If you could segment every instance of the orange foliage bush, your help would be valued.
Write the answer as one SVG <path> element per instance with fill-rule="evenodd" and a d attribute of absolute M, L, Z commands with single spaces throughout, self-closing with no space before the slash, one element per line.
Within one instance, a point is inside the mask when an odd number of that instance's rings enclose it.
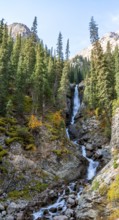
<path fill-rule="evenodd" d="M 38 120 L 36 116 L 35 115 L 31 115 L 30 119 L 29 120 L 29 125 L 28 123 L 29 128 L 34 129 L 39 127 L 42 126 L 42 122 Z"/>
<path fill-rule="evenodd" d="M 56 111 L 53 115 L 53 116 L 52 120 L 54 125 L 57 127 L 59 127 L 63 122 L 64 121 L 61 115 L 61 112 L 60 111 Z"/>

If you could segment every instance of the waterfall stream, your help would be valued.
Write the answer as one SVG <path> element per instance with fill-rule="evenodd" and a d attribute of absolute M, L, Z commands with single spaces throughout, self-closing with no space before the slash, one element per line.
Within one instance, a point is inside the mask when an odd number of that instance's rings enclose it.
<path fill-rule="evenodd" d="M 58 196 L 57 201 L 53 204 L 46 207 L 42 208 L 37 212 L 33 213 L 33 216 L 34 220 L 40 219 L 46 219 L 53 220 L 54 215 L 55 216 L 62 215 L 66 210 L 67 209 L 66 194 L 65 189 L 62 194 Z M 96 170 L 98 166 L 99 163 L 96 161 L 94 161 L 86 156 L 86 151 L 85 146 L 82 146 L 82 153 L 83 157 L 84 157 L 88 160 L 89 164 L 88 168 L 87 169 L 87 180 L 91 180 L 95 175 L 96 174 Z M 80 101 L 78 91 L 78 85 L 76 85 L 75 88 L 74 95 L 74 99 L 72 115 L 71 122 L 72 126 L 75 122 L 75 117 L 80 107 Z M 75 190 L 75 188 L 76 182 L 72 182 L 66 187 L 68 188 L 70 193 L 76 193 Z M 81 192 L 82 194 L 83 188 L 84 187 L 79 187 L 79 189 L 77 195 L 77 199 L 79 199 Z M 66 128 L 66 132 L 67 138 L 71 139 L 69 133 L 68 128 Z M 72 142 L 75 144 L 77 144 L 76 140 Z M 43 218 L 44 216 L 45 214 L 45 218 Z M 56 211 L 51 211 L 54 210 Z"/>

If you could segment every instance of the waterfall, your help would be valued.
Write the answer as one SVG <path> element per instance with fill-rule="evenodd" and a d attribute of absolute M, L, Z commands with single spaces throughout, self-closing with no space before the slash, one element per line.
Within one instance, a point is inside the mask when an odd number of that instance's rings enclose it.
<path fill-rule="evenodd" d="M 80 102 L 78 89 L 78 85 L 76 85 L 75 88 L 74 95 L 73 108 L 72 116 L 71 120 L 71 124 L 74 124 L 74 119 L 78 111 L 80 106 Z"/>
<path fill-rule="evenodd" d="M 94 161 L 86 156 L 86 151 L 85 146 L 82 146 L 82 153 L 83 157 L 84 157 L 89 161 L 89 165 L 87 171 L 87 180 L 91 180 L 95 175 L 96 174 L 96 170 L 99 164 L 97 161 Z"/>
<path fill-rule="evenodd" d="M 65 190 L 64 190 L 62 194 L 63 195 L 59 195 L 56 202 L 53 204 L 46 207 L 42 208 L 37 212 L 33 213 L 33 216 L 34 220 L 40 219 L 48 219 L 52 220 L 54 216 L 57 216 L 62 214 L 66 211 L 67 207 L 66 197 Z M 90 180 L 95 176 L 97 167 L 98 166 L 98 162 L 96 161 L 94 161 L 86 156 L 86 151 L 85 146 L 82 146 L 82 156 L 86 158 L 88 160 L 89 164 L 88 168 L 87 169 L 87 175 L 86 179 L 89 180 Z M 80 101 L 78 91 L 78 85 L 75 86 L 74 96 L 73 109 L 72 113 L 71 124 L 74 124 L 75 122 L 75 117 L 79 109 L 80 105 Z M 69 193 L 75 193 L 75 190 L 76 182 L 72 182 L 66 187 L 69 189 Z M 78 200 L 83 190 L 83 187 L 81 186 L 77 194 L 77 198 Z M 69 133 L 68 128 L 66 128 L 66 132 L 67 138 L 71 139 Z M 76 139 L 73 143 L 78 145 Z M 57 210 L 54 212 L 52 212 L 52 208 L 53 209 Z M 43 218 L 46 211 L 47 215 L 45 215 L 45 218 Z"/>

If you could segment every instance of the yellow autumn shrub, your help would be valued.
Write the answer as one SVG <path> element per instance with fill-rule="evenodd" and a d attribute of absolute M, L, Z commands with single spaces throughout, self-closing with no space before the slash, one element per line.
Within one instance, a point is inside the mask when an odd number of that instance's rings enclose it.
<path fill-rule="evenodd" d="M 52 119 L 52 121 L 55 126 L 58 127 L 62 125 L 63 127 L 64 122 L 63 117 L 61 115 L 61 111 L 57 111 L 53 114 Z"/>
<path fill-rule="evenodd" d="M 39 121 L 35 115 L 31 115 L 29 121 L 28 126 L 30 127 L 28 128 L 34 129 L 39 127 L 42 126 L 42 122 L 40 120 Z"/>
<path fill-rule="evenodd" d="M 114 180 L 110 186 L 110 187 L 107 194 L 108 200 L 112 202 L 116 202 L 119 201 L 119 175 L 117 175 L 115 180 Z"/>

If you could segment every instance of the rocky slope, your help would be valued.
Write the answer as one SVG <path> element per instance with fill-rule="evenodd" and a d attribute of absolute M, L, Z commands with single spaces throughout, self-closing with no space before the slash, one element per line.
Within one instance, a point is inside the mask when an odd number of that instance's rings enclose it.
<path fill-rule="evenodd" d="M 117 44 L 119 47 L 119 32 L 111 32 L 106 34 L 100 39 L 100 42 L 103 49 L 104 52 L 106 50 L 107 42 L 110 41 L 111 46 L 112 50 L 112 52 Z M 84 49 L 77 54 L 77 55 L 82 56 L 85 58 L 90 59 L 92 47 L 90 44 L 90 46 Z"/>
<path fill-rule="evenodd" d="M 110 145 L 110 147 L 112 154 L 111 160 L 107 164 L 99 173 L 94 179 L 92 184 L 91 186 L 87 186 L 82 194 L 82 195 L 79 200 L 76 212 L 76 219 L 85 220 L 93 219 L 96 220 L 101 220 L 99 219 L 108 220 L 115 220 L 119 219 L 119 109 L 117 109 L 115 115 L 113 116 L 112 123 L 112 135 Z"/>
<path fill-rule="evenodd" d="M 11 35 L 14 40 L 18 34 L 20 34 L 22 38 L 23 37 L 28 37 L 31 33 L 30 29 L 25 25 L 21 23 L 15 23 L 8 25 L 8 31 Z"/>
<path fill-rule="evenodd" d="M 62 140 L 50 140 L 56 136 L 52 136 L 50 124 L 45 124 L 37 137 L 37 141 L 39 145 L 36 151 L 28 152 L 24 150 L 19 142 L 13 143 L 9 146 L 9 154 L 5 156 L 1 164 L 7 166 L 10 174 L 0 173 L 1 178 L 0 187 L 0 219 L 7 220 L 22 220 L 33 219 L 33 212 L 43 206 L 46 206 L 56 201 L 58 194 L 63 192 L 64 188 L 66 192 L 65 198 L 69 208 L 62 214 L 64 216 L 54 217 L 54 220 L 67 219 L 65 220 L 73 219 L 88 220 L 92 219 L 97 220 L 117 220 L 113 216 L 119 214 L 117 213 L 119 206 L 118 201 L 119 197 L 115 197 L 119 194 L 118 186 L 116 194 L 112 191 L 110 196 L 110 191 L 118 176 L 119 172 L 119 109 L 117 109 L 112 121 L 112 133 L 111 144 L 109 144 L 107 139 L 101 129 L 99 121 L 93 116 L 88 118 L 84 116 L 85 110 L 85 106 L 82 104 L 81 108 L 76 117 L 76 123 L 69 127 L 72 138 L 78 140 L 78 145 L 75 145 L 66 138 Z M 81 146 L 86 145 L 87 155 L 88 157 L 100 162 L 100 166 L 98 168 L 98 174 L 94 179 L 92 183 L 88 182 L 85 182 L 85 176 L 87 169 L 87 161 L 81 156 Z M 73 193 L 69 192 L 68 181 L 76 180 L 75 190 Z M 0 144 L 4 149 L 8 148 L 5 143 L 5 136 L 0 136 Z M 84 187 L 81 197 L 77 200 L 76 195 L 80 186 Z M 26 195 L 26 191 L 30 193 L 30 198 L 25 198 L 22 194 Z M 22 192 L 19 197 L 14 194 L 16 188 L 18 192 Z M 48 187 L 44 192 L 40 190 L 44 188 L 46 183 Z M 7 194 L 15 196 L 11 198 Z M 11 194 L 9 194 L 9 190 L 11 190 Z M 109 218 L 110 214 L 113 218 Z M 34 187 L 36 191 L 34 192 Z"/>

